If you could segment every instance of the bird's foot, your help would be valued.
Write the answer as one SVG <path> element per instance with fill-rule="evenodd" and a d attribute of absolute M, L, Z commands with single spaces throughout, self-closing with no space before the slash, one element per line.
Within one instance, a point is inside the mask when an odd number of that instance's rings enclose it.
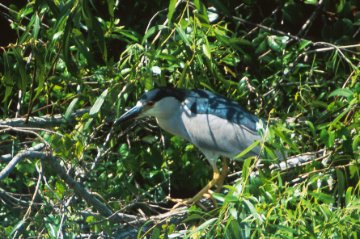
<path fill-rule="evenodd" d="M 173 210 L 181 206 L 187 206 L 192 204 L 194 202 L 190 201 L 193 199 L 191 198 L 183 199 L 177 198 L 173 198 L 169 196 L 168 195 L 166 199 L 176 204 L 172 207 L 172 211 Z"/>
<path fill-rule="evenodd" d="M 201 202 L 202 200 L 202 198 L 207 198 L 203 200 L 210 199 L 216 206 L 216 203 L 212 197 L 211 198 L 212 191 L 208 190 L 210 191 L 206 193 L 204 193 L 200 198 L 198 194 L 196 197 L 190 198 L 182 199 L 167 197 L 168 200 L 175 203 L 176 204 L 172 207 L 172 211 L 173 210 L 180 207 L 181 206 L 189 206 L 195 203 L 200 207 L 205 210 L 209 209 Z"/>

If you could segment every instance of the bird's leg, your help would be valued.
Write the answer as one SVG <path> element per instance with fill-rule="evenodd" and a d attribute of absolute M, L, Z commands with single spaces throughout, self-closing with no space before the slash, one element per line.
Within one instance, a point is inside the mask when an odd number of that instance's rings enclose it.
<path fill-rule="evenodd" d="M 203 188 L 192 198 L 190 199 L 191 203 L 194 203 L 198 201 L 202 198 L 204 194 L 208 193 L 211 188 L 218 183 L 218 181 L 220 177 L 221 176 L 219 171 L 216 165 L 214 165 L 213 168 L 213 177 L 211 181 Z"/>
<path fill-rule="evenodd" d="M 226 178 L 229 170 L 228 163 L 228 159 L 226 158 L 222 158 L 222 169 L 221 173 L 217 182 L 217 190 L 216 188 L 215 192 L 220 192 L 221 189 L 223 185 L 224 181 Z"/>
<path fill-rule="evenodd" d="M 213 165 L 213 177 L 211 181 L 204 187 L 193 197 L 189 199 L 185 200 L 178 201 L 177 204 L 171 209 L 174 209 L 180 206 L 180 205 L 196 203 L 198 201 L 205 195 L 203 194 L 207 194 L 212 187 L 217 184 L 220 177 L 221 176 L 219 170 L 216 165 Z"/>

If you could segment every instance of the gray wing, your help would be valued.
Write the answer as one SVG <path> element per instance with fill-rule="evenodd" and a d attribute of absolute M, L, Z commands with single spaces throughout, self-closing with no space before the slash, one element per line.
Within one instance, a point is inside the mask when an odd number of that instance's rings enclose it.
<path fill-rule="evenodd" d="M 192 90 L 187 97 L 188 101 L 186 104 L 193 114 L 208 114 L 217 116 L 224 119 L 228 121 L 242 126 L 247 128 L 255 133 L 258 131 L 257 124 L 261 121 L 265 126 L 265 121 L 250 113 L 244 109 L 236 102 L 230 100 L 220 95 L 215 94 L 205 90 Z"/>
<path fill-rule="evenodd" d="M 259 125 L 264 123 L 261 119 L 249 113 L 236 103 L 225 98 L 202 90 L 192 91 L 191 97 L 188 96 L 183 106 L 184 108 L 182 119 L 185 123 L 186 129 L 191 140 L 205 155 L 211 155 L 215 157 L 220 155 L 232 158 L 251 145 L 254 141 L 263 139 L 259 133 Z M 260 148 L 256 147 L 248 154 L 253 155 L 259 154 Z"/>

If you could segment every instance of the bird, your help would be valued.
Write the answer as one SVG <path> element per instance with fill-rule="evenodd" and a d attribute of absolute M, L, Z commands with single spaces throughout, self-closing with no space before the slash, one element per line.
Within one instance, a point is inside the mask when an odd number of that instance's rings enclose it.
<path fill-rule="evenodd" d="M 217 186 L 217 191 L 220 190 L 228 172 L 227 159 L 233 159 L 246 149 L 246 157 L 255 156 L 259 156 L 261 152 L 260 144 L 254 142 L 262 142 L 265 128 L 265 121 L 247 111 L 236 102 L 229 99 L 221 95 L 202 89 L 194 89 L 190 90 L 182 88 L 164 87 L 159 87 L 146 92 L 142 95 L 134 106 L 115 120 L 114 124 L 117 125 L 127 121 L 150 116 L 155 118 L 159 127 L 173 135 L 181 137 L 196 146 L 204 155 L 213 169 L 213 177 L 204 188 L 186 202 L 190 203 L 194 203 L 201 199 L 204 195 L 209 193 L 212 187 Z M 223 158 L 222 171 L 217 168 L 217 162 L 220 157 Z"/>

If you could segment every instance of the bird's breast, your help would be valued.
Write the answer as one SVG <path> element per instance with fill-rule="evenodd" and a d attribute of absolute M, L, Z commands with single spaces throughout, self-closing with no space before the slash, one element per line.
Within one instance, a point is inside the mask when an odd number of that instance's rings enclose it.
<path fill-rule="evenodd" d="M 169 116 L 165 118 L 163 117 L 157 117 L 156 119 L 158 123 L 159 126 L 164 130 L 174 135 L 180 136 L 181 137 L 191 142 L 188 133 L 180 115 L 174 114 L 173 115 L 169 115 Z"/>

